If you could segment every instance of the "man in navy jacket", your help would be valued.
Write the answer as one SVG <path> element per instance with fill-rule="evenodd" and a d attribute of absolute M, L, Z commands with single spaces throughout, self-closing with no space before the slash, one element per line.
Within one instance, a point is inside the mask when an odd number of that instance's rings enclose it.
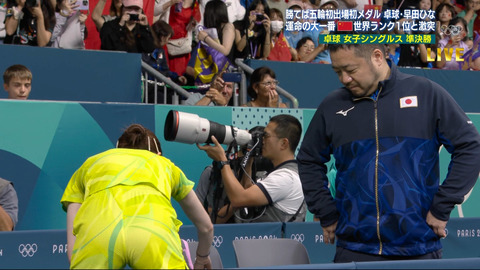
<path fill-rule="evenodd" d="M 439 85 L 425 78 L 401 73 L 392 62 L 385 58 L 385 48 L 383 44 L 335 44 L 329 46 L 333 68 L 344 86 L 328 95 L 319 106 L 308 128 L 298 155 L 299 170 L 306 201 L 310 211 L 319 218 L 323 229 L 325 242 L 333 244 L 337 237 L 337 250 L 334 261 L 339 262 L 403 259 L 426 259 L 441 258 L 441 248 L 440 238 L 446 236 L 445 228 L 454 205 L 462 203 L 466 194 L 473 188 L 480 171 L 480 136 L 471 121 L 448 93 Z M 439 148 L 443 145 L 452 155 L 448 175 L 442 184 L 439 178 Z M 333 154 L 337 171 L 335 184 L 336 194 L 334 199 L 329 191 L 325 163 L 330 160 Z"/>

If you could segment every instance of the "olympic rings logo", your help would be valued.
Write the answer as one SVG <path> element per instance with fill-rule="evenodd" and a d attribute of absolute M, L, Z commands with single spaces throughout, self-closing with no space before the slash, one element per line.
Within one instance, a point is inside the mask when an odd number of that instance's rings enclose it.
<path fill-rule="evenodd" d="M 440 29 L 443 34 L 451 36 L 456 36 L 460 34 L 462 32 L 463 28 L 462 26 L 450 25 L 449 26 L 443 25 Z"/>
<path fill-rule="evenodd" d="M 213 245 L 217 248 L 219 248 L 223 242 L 223 237 L 221 236 L 214 236 L 213 239 Z"/>
<path fill-rule="evenodd" d="M 33 257 L 37 250 L 37 244 L 33 243 L 35 244 L 20 244 L 18 248 L 19 253 L 24 257 Z"/>
<path fill-rule="evenodd" d="M 305 237 L 303 233 L 301 234 L 291 234 L 291 237 L 290 238 L 299 242 L 303 243 L 303 242 L 305 239 Z"/>

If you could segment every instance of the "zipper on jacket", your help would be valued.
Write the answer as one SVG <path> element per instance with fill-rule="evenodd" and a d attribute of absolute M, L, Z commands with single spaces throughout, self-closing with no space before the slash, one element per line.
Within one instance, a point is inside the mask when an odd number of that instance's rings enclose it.
<path fill-rule="evenodd" d="M 377 105 L 378 97 L 377 95 L 377 100 L 374 100 L 374 106 L 375 120 L 374 118 L 375 126 L 375 135 L 376 147 L 375 168 L 375 193 L 376 215 L 376 225 L 377 235 L 379 242 L 379 250 L 378 255 L 382 255 L 383 247 L 383 246 L 380 233 L 380 212 L 379 208 L 378 187 L 378 173 L 379 151 L 379 145 L 378 124 L 378 109 Z M 380 93 L 382 88 L 380 88 L 379 93 Z"/>

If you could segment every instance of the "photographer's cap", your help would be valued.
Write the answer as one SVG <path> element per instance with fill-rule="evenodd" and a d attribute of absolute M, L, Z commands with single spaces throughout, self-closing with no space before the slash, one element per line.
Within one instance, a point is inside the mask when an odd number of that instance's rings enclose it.
<path fill-rule="evenodd" d="M 122 2 L 123 6 L 128 7 L 132 6 L 136 6 L 140 8 L 141 9 L 143 9 L 143 0 L 122 0 Z"/>

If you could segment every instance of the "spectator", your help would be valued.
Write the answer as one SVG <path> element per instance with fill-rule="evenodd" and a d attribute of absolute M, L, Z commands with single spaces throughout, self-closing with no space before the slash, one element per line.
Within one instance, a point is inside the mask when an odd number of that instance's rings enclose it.
<path fill-rule="evenodd" d="M 233 24 L 234 22 L 239 20 L 243 20 L 243 19 L 245 15 L 245 8 L 240 4 L 239 0 L 225 0 L 224 2 L 227 7 L 228 19 L 229 22 Z M 200 8 L 201 14 L 204 14 L 206 4 L 212 0 L 207 0 L 205 1 L 200 1 Z M 200 22 L 200 24 L 204 25 L 204 18 L 207 16 L 202 16 L 202 22 Z"/>
<path fill-rule="evenodd" d="M 100 31 L 101 45 L 101 50 L 107 50 L 122 51 L 138 53 L 150 53 L 154 50 L 153 37 L 148 23 L 147 16 L 143 12 L 142 8 L 143 4 L 143 0 L 123 0 L 122 16 L 108 22 L 104 23 Z"/>
<path fill-rule="evenodd" d="M 265 0 L 253 0 L 247 10 L 243 21 L 237 21 L 235 24 L 235 40 L 236 50 L 234 56 L 236 58 L 246 58 L 250 57 L 254 59 L 266 59 L 270 52 L 270 29 L 270 19 L 268 15 L 270 12 L 270 8 Z"/>
<path fill-rule="evenodd" d="M 469 48 L 465 41 L 467 41 L 467 32 L 468 30 L 466 22 L 462 17 L 456 17 L 450 21 L 449 27 L 452 26 L 456 27 L 461 30 L 457 32 L 451 31 L 449 36 L 447 36 L 438 42 L 438 46 L 442 51 L 442 53 L 440 61 L 437 61 L 437 67 L 443 69 L 458 70 L 462 70 L 462 63 L 456 61 L 457 48 L 463 49 L 463 53 L 468 52 Z M 452 49 L 451 61 L 446 61 L 444 49 Z"/>
<path fill-rule="evenodd" d="M 290 47 L 292 48 L 296 48 L 298 42 L 303 36 L 304 32 L 302 31 L 297 30 L 289 31 L 288 30 L 284 32 L 284 35 L 288 42 Z M 296 11 L 300 11 L 301 14 L 302 9 L 300 6 L 295 4 L 295 2 L 289 2 L 289 9 L 293 11 L 294 15 Z M 303 20 L 298 18 L 295 15 L 293 18 L 293 24 L 297 23 L 298 22 L 303 23 Z M 296 55 L 291 55 L 293 56 L 293 60 L 295 61 L 297 60 Z"/>
<path fill-rule="evenodd" d="M 287 31 L 286 30 L 284 34 L 291 48 L 297 48 L 298 43 L 302 38 L 306 37 L 310 37 L 313 42 L 315 46 L 315 52 L 314 59 L 305 62 L 310 62 L 329 63 L 330 61 L 328 52 L 325 48 L 324 44 L 319 44 L 319 36 L 322 34 L 328 34 L 329 30 L 321 26 L 318 26 L 317 29 L 313 29 L 306 31 L 299 30 Z M 298 1 L 289 1 L 289 9 L 293 10 L 295 14 L 297 10 L 301 11 L 307 9 L 307 4 L 309 3 Z M 336 0 L 325 0 L 320 3 L 320 9 L 324 10 L 331 9 L 337 9 L 338 3 Z M 294 16 L 293 21 L 294 25 L 297 23 L 303 23 L 305 21 Z M 299 60 L 297 55 L 293 55 L 293 61 L 306 61 L 304 60 Z M 321 22 L 317 25 L 326 25 L 326 22 Z M 312 19 L 311 23 L 315 22 Z"/>
<path fill-rule="evenodd" d="M 3 75 L 4 84 L 3 85 L 4 89 L 8 94 L 8 99 L 13 99 L 26 100 L 31 92 L 32 74 L 30 70 L 26 67 L 22 65 L 12 65 L 6 69 Z"/>
<path fill-rule="evenodd" d="M 184 85 L 188 82 L 184 76 L 180 76 L 176 73 L 169 70 L 167 58 L 164 48 L 170 38 L 174 34 L 172 27 L 162 20 L 157 20 L 152 26 L 152 32 L 154 39 L 155 50 L 151 53 L 142 53 L 142 60 L 150 65 L 165 76 L 168 77 L 178 84 Z M 164 100 L 164 87 L 157 87 L 157 100 L 155 101 L 155 96 L 154 91 L 155 87 L 152 83 L 148 83 L 146 91 L 148 91 L 148 103 L 164 103 L 172 104 L 173 91 L 167 86 L 167 101 Z M 154 78 L 149 77 L 150 81 Z"/>
<path fill-rule="evenodd" d="M 228 57 L 231 62 L 233 62 L 233 54 L 231 49 L 234 42 L 235 34 L 235 30 L 233 24 L 228 21 L 228 16 L 227 7 L 222 0 L 211 0 L 206 4 L 204 16 L 204 24 L 205 28 L 215 28 L 218 35 L 218 39 L 209 36 L 209 34 L 205 31 L 198 31 L 198 40 L 203 42 L 217 51 Z"/>
<path fill-rule="evenodd" d="M 467 34 L 468 42 L 470 43 L 469 46 L 470 46 L 474 43 L 472 42 L 474 35 L 473 36 L 474 28 L 474 23 L 477 17 L 477 16 L 476 12 L 480 10 L 480 0 L 466 0 L 466 6 L 464 10 L 460 12 L 457 16 L 460 17 L 464 18 L 467 24 Z"/>
<path fill-rule="evenodd" d="M 273 7 L 270 11 L 272 33 L 271 40 L 271 46 L 270 53 L 267 58 L 268 60 L 275 61 L 292 61 L 292 54 L 296 55 L 295 49 L 291 48 L 283 34 L 284 22 L 283 16 L 281 11 Z"/>
<path fill-rule="evenodd" d="M 297 44 L 297 48 L 296 46 L 298 61 L 300 62 L 304 62 L 309 63 L 313 61 L 319 53 L 325 50 L 325 44 L 320 44 L 320 46 L 315 47 L 314 41 L 309 37 L 307 36 L 308 37 L 303 37 Z M 321 62 L 324 63 L 329 63 L 327 62 Z"/>
<path fill-rule="evenodd" d="M 282 18 L 285 18 L 286 16 L 286 10 L 288 6 L 285 0 L 267 0 L 267 3 L 271 10 L 272 9 L 274 8 L 281 12 L 282 16 Z M 273 14 L 269 14 L 271 15 Z M 271 17 L 273 16 L 269 16 Z"/>
<path fill-rule="evenodd" d="M 215 161 L 221 173 L 223 183 L 232 207 L 259 206 L 267 206 L 263 215 L 254 220 L 254 222 L 281 222 L 304 221 L 306 212 L 300 181 L 298 175 L 297 165 L 294 154 L 301 136 L 301 124 L 295 117 L 283 114 L 272 117 L 265 129 L 263 139 L 262 156 L 272 161 L 275 169 L 271 172 L 263 179 L 254 184 L 250 181 L 245 181 L 239 182 L 232 171 L 224 150 L 215 137 L 211 135 L 211 139 L 215 146 L 197 144 L 199 149 L 206 151 L 207 155 Z M 250 165 L 247 165 L 246 173 L 251 175 Z"/>
<path fill-rule="evenodd" d="M 235 30 L 233 24 L 229 23 L 227 7 L 223 1 L 219 0 L 212 0 L 206 4 L 204 16 L 204 27 L 197 28 L 197 37 L 199 42 L 201 42 L 201 46 L 197 46 L 193 53 L 186 70 L 186 74 L 194 80 L 196 84 L 209 84 L 212 80 L 217 71 L 224 71 L 234 63 L 233 52 L 232 47 L 234 42 Z"/>
<path fill-rule="evenodd" d="M 211 268 L 209 252 L 213 237 L 213 226 L 195 194 L 192 190 L 194 183 L 188 180 L 182 171 L 169 160 L 162 156 L 160 142 L 153 132 L 138 124 L 133 124 L 127 128 L 117 142 L 117 147 L 91 157 L 75 172 L 67 186 L 61 200 L 63 207 L 67 212 L 67 241 L 69 246 L 68 253 L 72 269 L 108 268 L 113 269 L 123 268 L 128 264 L 131 268 L 156 269 L 187 268 L 183 255 L 181 243 L 178 232 L 181 222 L 177 220 L 175 211 L 171 204 L 172 197 L 178 202 L 187 216 L 196 226 L 199 240 L 195 268 Z"/>
<path fill-rule="evenodd" d="M 475 184 L 480 170 L 480 136 L 475 127 L 451 96 L 439 85 L 425 78 L 402 73 L 390 61 L 385 59 L 385 46 L 381 44 L 329 44 L 333 68 L 344 87 L 331 92 L 321 103 L 311 121 L 297 157 L 305 198 L 311 212 L 320 218 L 325 243 L 332 244 L 338 239 L 334 262 L 341 262 L 410 259 L 441 259 L 441 238 L 446 236 L 445 228 L 451 212 L 455 205 L 463 202 L 465 196 Z M 440 186 L 439 176 L 439 150 L 442 145 L 453 155 L 447 177 Z M 335 184 L 336 192 L 334 200 L 327 187 L 326 164 L 331 158 L 333 154 L 337 171 Z"/>
<path fill-rule="evenodd" d="M 85 40 L 85 22 L 88 16 L 77 10 L 78 5 L 70 3 L 70 0 L 58 0 L 56 7 L 56 22 L 51 39 L 51 45 L 52 47 L 68 49 L 85 49 L 84 38 Z"/>
<path fill-rule="evenodd" d="M 288 4 L 290 7 L 294 5 L 298 6 L 302 9 L 305 10 L 310 9 L 314 9 L 314 7 L 310 1 L 308 0 L 289 0 L 288 3 Z"/>
<path fill-rule="evenodd" d="M 107 0 L 99 0 L 96 5 L 92 13 L 92 19 L 95 24 L 96 27 L 99 32 L 103 26 L 104 23 L 115 19 L 120 16 L 121 18 L 123 5 L 122 0 L 111 0 L 111 4 L 109 9 L 109 13 L 106 15 L 102 15 L 104 8 L 106 4 Z"/>
<path fill-rule="evenodd" d="M 49 44 L 55 24 L 55 12 L 50 0 L 27 1 L 25 0 L 10 0 L 9 3 L 5 21 L 6 35 L 4 41 L 5 44 L 17 44 L 44 47 Z"/>
<path fill-rule="evenodd" d="M 222 77 L 224 73 L 223 71 L 213 79 L 213 82 L 208 91 L 204 95 L 200 93 L 192 93 L 190 97 L 185 101 L 185 105 L 208 106 L 223 106 L 232 105 L 232 97 L 234 90 L 235 84 L 232 82 L 225 82 Z"/>
<path fill-rule="evenodd" d="M 160 18 L 169 23 L 175 33 L 171 38 L 172 41 L 183 38 L 191 37 L 196 24 L 201 21 L 201 16 L 198 1 L 194 0 L 162 0 L 158 2 L 162 7 L 161 17 Z M 184 75 L 191 56 L 191 48 L 189 53 L 181 54 L 175 54 L 167 49 L 167 53 L 169 54 L 168 63 L 170 70 L 180 75 Z M 189 39 L 189 46 L 192 42 L 192 38 Z"/>
<path fill-rule="evenodd" d="M 395 44 L 393 43 L 391 44 L 386 44 L 387 54 L 388 59 L 393 60 L 391 61 L 397 65 L 399 60 L 400 54 L 400 48 L 399 44 Z"/>
<path fill-rule="evenodd" d="M 437 34 L 440 40 L 446 37 L 445 33 L 445 29 L 447 29 L 449 25 L 450 20 L 452 20 L 455 16 L 456 18 L 456 13 L 454 7 L 449 4 L 442 3 L 437 7 L 436 11 L 437 17 L 437 27 L 436 25 L 437 33 Z"/>
<path fill-rule="evenodd" d="M 247 90 L 249 97 L 250 95 L 251 100 L 242 106 L 251 107 L 260 107 L 287 108 L 286 104 L 282 102 L 276 90 L 276 87 L 279 83 L 273 70 L 265 66 L 255 69 L 250 78 L 250 84 Z"/>
<path fill-rule="evenodd" d="M 11 182 L 4 179 L 0 178 L 0 231 L 13 231 L 18 220 L 18 199 L 17 194 Z"/>
<path fill-rule="evenodd" d="M 431 0 L 420 0 L 419 4 L 419 8 L 420 10 L 424 10 L 428 11 L 428 10 L 432 9 L 432 4 Z"/>
<path fill-rule="evenodd" d="M 235 222 L 234 213 L 234 207 L 230 205 L 230 201 L 227 196 L 222 180 L 221 172 L 216 165 L 218 164 L 214 161 L 212 165 L 207 166 L 202 173 L 195 191 L 199 199 L 203 204 L 210 216 L 213 223 L 221 224 L 224 223 L 231 223 Z M 267 172 L 273 170 L 273 165 L 271 161 L 260 156 L 255 157 L 255 159 L 249 159 L 244 162 L 251 163 L 252 169 L 250 176 L 244 173 L 245 168 L 242 167 L 243 160 L 246 156 L 245 155 L 254 144 L 242 146 L 241 150 L 236 158 L 230 161 L 230 166 L 236 178 L 245 181 L 249 181 L 251 176 L 254 182 L 257 182 L 257 179 L 263 178 Z M 256 126 L 248 131 L 253 136 L 263 136 L 264 127 L 260 126 Z M 256 155 L 254 154 L 250 153 L 250 155 Z"/>

